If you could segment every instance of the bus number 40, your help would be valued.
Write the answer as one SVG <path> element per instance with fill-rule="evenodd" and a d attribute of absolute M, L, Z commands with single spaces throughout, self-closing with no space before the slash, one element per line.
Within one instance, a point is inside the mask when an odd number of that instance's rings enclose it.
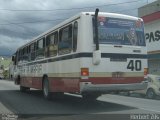
<path fill-rule="evenodd" d="M 141 71 L 141 62 L 142 61 L 138 60 L 133 61 L 135 60 L 130 60 L 127 66 L 127 69 L 131 69 L 131 71 L 135 71 L 133 70 L 137 71 Z"/>

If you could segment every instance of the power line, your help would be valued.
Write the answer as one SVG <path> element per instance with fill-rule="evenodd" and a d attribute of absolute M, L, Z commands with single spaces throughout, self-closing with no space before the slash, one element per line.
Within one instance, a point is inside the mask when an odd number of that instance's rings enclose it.
<path fill-rule="evenodd" d="M 35 23 L 48 22 L 53 22 L 60 21 L 68 19 L 69 18 L 62 18 L 64 19 L 59 19 L 47 20 L 37 21 L 23 22 L 19 22 L 15 23 L 9 22 L 4 24 L 0 24 L 1 25 L 9 25 L 14 24 L 15 25 L 24 24 Z M 110 11 L 113 12 L 118 12 L 116 13 L 121 12 L 122 12 L 134 10 L 138 9 L 140 7 L 135 7 L 137 8 L 128 9 L 116 11 Z"/>
<path fill-rule="evenodd" d="M 19 11 L 23 11 L 21 12 L 26 11 L 27 12 L 40 11 L 60 11 L 69 10 L 82 9 L 92 8 L 99 7 L 103 7 L 116 5 L 125 4 L 137 2 L 140 2 L 144 0 L 134 0 L 136 1 L 122 2 L 109 4 L 103 5 L 92 6 L 86 7 L 81 7 L 77 8 L 79 7 L 75 8 L 71 8 L 59 9 L 52 9 L 48 10 L 50 9 L 46 10 L 28 10 L 22 9 L 24 10 L 20 9 L 22 10 L 12 9 L 0 9 L 0 10 L 7 11 L 16 11 L 14 12 Z"/>
<path fill-rule="evenodd" d="M 24 24 L 35 23 L 48 22 L 53 22 L 60 21 L 68 19 L 69 18 L 62 18 L 64 19 L 59 19 L 47 20 L 37 21 L 23 22 L 19 22 L 15 23 L 9 22 L 5 24 L 0 24 L 1 25 L 11 25 L 11 24 L 15 25 Z M 128 9 L 117 11 L 111 11 L 114 12 L 118 12 L 116 13 L 120 12 L 123 12 L 137 9 L 139 8 L 137 6 L 136 8 Z"/>
<path fill-rule="evenodd" d="M 21 24 L 34 23 L 47 22 L 51 22 L 49 21 L 53 22 L 54 20 L 54 22 L 64 20 L 69 18 L 65 18 L 63 19 L 59 19 L 49 20 L 37 21 L 24 22 L 14 23 L 9 22 L 11 23 L 1 24 L 0 25 L 8 25 L 15 24 L 13 25 L 17 24 Z"/>
<path fill-rule="evenodd" d="M 29 28 L 20 24 L 14 24 L 9 21 L 5 19 L 5 22 L 6 20 L 8 24 L 12 25 L 17 26 L 24 29 L 29 29 Z M 32 33 L 30 34 L 38 34 L 35 30 L 34 32 L 29 30 L 28 32 Z M 35 32 L 36 32 L 37 33 L 35 33 Z"/>
<path fill-rule="evenodd" d="M 116 11 L 112 11 L 115 12 L 128 12 L 129 11 L 138 9 L 140 7 L 134 7 L 136 8 L 122 10 Z"/>
<path fill-rule="evenodd" d="M 9 22 L 5 24 L 0 24 L 0 25 L 10 25 L 13 24 L 13 25 L 19 25 L 19 24 L 28 24 L 28 23 L 40 23 L 40 22 L 56 22 L 56 21 L 61 21 L 69 18 L 63 18 L 63 19 L 53 19 L 53 20 L 29 21 L 29 22 L 17 22 L 17 23 L 12 23 L 12 22 Z M 138 9 L 140 7 L 132 8 L 132 9 L 120 10 L 120 11 L 111 11 L 111 12 L 123 12 L 124 11 L 125 12 L 125 11 L 130 11 L 130 10 Z M 125 2 L 125 3 L 131 3 L 131 1 L 130 2 Z M 113 4 L 108 4 L 108 5 L 113 5 Z M 133 2 L 133 1 L 132 1 Z M 135 1 L 134 1 L 135 2 Z M 123 2 L 124 3 L 124 2 Z M 118 3 L 117 3 L 118 4 Z M 115 5 L 115 4 L 114 4 Z"/>

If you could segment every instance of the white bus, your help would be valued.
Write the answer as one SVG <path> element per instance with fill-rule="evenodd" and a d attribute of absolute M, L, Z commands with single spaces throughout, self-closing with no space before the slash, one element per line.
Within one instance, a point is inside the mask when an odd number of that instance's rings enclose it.
<path fill-rule="evenodd" d="M 43 90 L 44 97 L 48 99 L 58 93 L 64 93 L 64 92 L 81 94 L 84 98 L 88 98 L 95 99 L 100 95 L 112 92 L 126 91 L 130 91 L 142 89 L 145 89 L 146 85 L 144 81 L 144 77 L 147 73 L 147 54 L 145 42 L 144 33 L 143 20 L 140 18 L 120 14 L 99 12 L 98 15 L 98 8 L 95 13 L 93 12 L 83 12 L 76 15 L 72 17 L 57 25 L 51 29 L 35 38 L 28 43 L 18 48 L 13 59 L 15 66 L 15 71 L 14 75 L 15 83 L 20 85 L 20 90 L 25 91 L 32 88 Z"/>

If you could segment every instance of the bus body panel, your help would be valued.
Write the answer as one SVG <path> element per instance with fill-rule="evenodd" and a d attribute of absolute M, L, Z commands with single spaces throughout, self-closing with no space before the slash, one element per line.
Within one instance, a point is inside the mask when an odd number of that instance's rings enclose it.
<path fill-rule="evenodd" d="M 97 92 L 106 93 L 109 91 L 127 91 L 139 89 L 144 89 L 145 85 L 143 81 L 144 79 L 144 68 L 147 68 L 147 60 L 146 56 L 147 52 L 145 46 L 133 46 L 125 45 L 103 44 L 99 43 L 101 54 L 101 59 L 100 64 L 96 65 L 93 64 L 93 53 L 95 49 L 92 17 L 93 19 L 93 13 L 81 13 L 80 15 L 72 18 L 68 20 L 48 31 L 40 36 L 45 36 L 45 40 L 48 34 L 54 30 L 58 30 L 66 26 L 71 23 L 73 23 L 75 18 L 78 23 L 77 48 L 76 52 L 71 51 L 70 53 L 62 55 L 56 55 L 56 56 L 28 62 L 19 62 L 17 66 L 17 70 L 16 77 L 19 75 L 21 77 L 20 84 L 22 86 L 39 89 L 43 89 L 43 80 L 44 76 L 47 76 L 49 81 L 49 88 L 51 92 L 72 92 L 76 93 L 77 92 L 81 93 L 86 92 Z M 114 14 L 109 14 L 99 13 L 100 16 L 117 18 L 133 20 L 137 20 L 141 18 L 139 18 L 122 15 Z M 89 76 L 83 76 L 81 72 L 82 68 L 88 68 Z M 38 37 L 34 40 L 37 41 Z M 31 44 L 32 42 L 27 44 Z"/>

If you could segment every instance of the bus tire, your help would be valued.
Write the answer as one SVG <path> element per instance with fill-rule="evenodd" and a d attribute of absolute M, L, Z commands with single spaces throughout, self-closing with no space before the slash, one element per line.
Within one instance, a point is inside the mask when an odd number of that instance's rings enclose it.
<path fill-rule="evenodd" d="M 20 76 L 19 75 L 14 79 L 14 83 L 17 85 L 21 84 L 20 83 Z"/>
<path fill-rule="evenodd" d="M 149 89 L 148 89 L 146 94 L 147 98 L 152 99 L 153 99 L 157 96 L 156 95 L 153 89 L 151 88 Z"/>
<path fill-rule="evenodd" d="M 43 94 L 45 99 L 50 100 L 51 100 L 52 96 L 52 94 L 49 89 L 49 84 L 48 77 L 44 77 L 43 84 Z"/>
<path fill-rule="evenodd" d="M 25 92 L 31 88 L 28 87 L 20 86 L 20 90 L 21 92 Z"/>

